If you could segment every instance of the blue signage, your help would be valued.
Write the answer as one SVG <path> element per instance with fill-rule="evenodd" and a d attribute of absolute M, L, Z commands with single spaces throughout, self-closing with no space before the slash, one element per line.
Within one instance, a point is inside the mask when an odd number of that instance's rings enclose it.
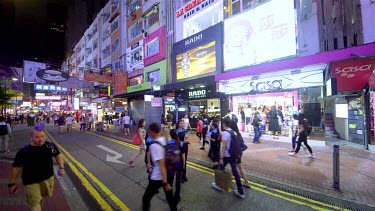
<path fill-rule="evenodd" d="M 67 92 L 68 90 L 68 88 L 52 85 L 36 84 L 34 84 L 34 90 L 49 91 L 54 91 Z"/>

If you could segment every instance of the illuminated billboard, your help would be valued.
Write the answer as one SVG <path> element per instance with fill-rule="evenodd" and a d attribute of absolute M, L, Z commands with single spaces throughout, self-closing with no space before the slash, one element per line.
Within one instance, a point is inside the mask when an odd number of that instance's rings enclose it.
<path fill-rule="evenodd" d="M 211 73 L 216 71 L 216 59 L 215 40 L 209 43 L 198 47 L 178 55 L 177 54 L 176 61 L 176 68 L 177 72 L 176 75 L 178 80 L 189 78 L 195 76 Z"/>
<path fill-rule="evenodd" d="M 294 7 L 294 1 L 273 0 L 268 2 L 253 9 L 233 17 L 224 21 L 224 69 L 225 71 L 242 67 L 248 66 L 280 58 L 296 55 L 297 44 L 296 43 L 296 21 Z"/>

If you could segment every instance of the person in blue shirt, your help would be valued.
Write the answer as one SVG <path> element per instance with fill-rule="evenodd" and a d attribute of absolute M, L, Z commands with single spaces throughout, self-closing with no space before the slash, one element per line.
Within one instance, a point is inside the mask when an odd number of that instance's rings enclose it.
<path fill-rule="evenodd" d="M 188 152 L 188 146 L 189 140 L 187 135 L 187 131 L 183 128 L 185 124 L 183 120 L 179 120 L 177 124 L 178 125 L 178 129 L 176 131 L 179 138 L 182 143 L 183 141 L 183 145 L 181 150 L 181 154 L 185 154 L 182 157 L 183 168 L 182 175 L 181 183 L 187 182 L 188 180 L 186 176 L 186 168 Z"/>
<path fill-rule="evenodd" d="M 217 122 L 213 122 L 211 127 L 212 127 L 209 138 L 210 138 L 210 149 L 208 155 L 210 157 L 214 164 L 213 169 L 217 169 L 220 157 L 220 132 L 219 127 Z"/>
<path fill-rule="evenodd" d="M 181 157 L 181 161 L 185 155 L 185 154 L 182 149 L 183 149 L 184 145 L 185 145 L 184 142 L 180 141 L 177 131 L 174 129 L 173 128 L 170 132 L 171 141 L 170 139 L 167 143 L 167 145 L 171 145 L 176 144 L 174 145 L 180 146 Z M 181 199 L 180 197 L 181 185 L 181 180 L 182 172 L 183 171 L 179 172 L 175 175 L 176 180 L 175 184 L 176 190 L 175 188 L 174 198 L 176 202 L 177 205 Z M 168 183 L 172 185 L 174 180 L 174 176 L 168 176 Z M 181 165 L 181 169 L 183 169 L 182 167 Z M 182 163 L 183 165 L 185 164 L 183 163 Z"/>

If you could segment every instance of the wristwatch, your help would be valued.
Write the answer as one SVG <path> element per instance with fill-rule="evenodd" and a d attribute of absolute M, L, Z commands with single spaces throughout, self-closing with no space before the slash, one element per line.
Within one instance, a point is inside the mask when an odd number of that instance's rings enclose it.
<path fill-rule="evenodd" d="M 8 188 L 10 188 L 16 185 L 14 184 L 16 183 L 9 183 L 8 186 Z"/>

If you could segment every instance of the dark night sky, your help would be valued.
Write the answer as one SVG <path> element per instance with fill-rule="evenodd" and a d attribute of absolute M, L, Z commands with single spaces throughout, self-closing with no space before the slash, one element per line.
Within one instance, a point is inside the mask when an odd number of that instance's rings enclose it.
<path fill-rule="evenodd" d="M 93 17 L 105 4 L 109 0 L 0 0 L 0 25 L 1 29 L 0 36 L 0 66 L 12 66 L 23 67 L 23 60 L 35 60 L 47 63 L 58 68 L 62 63 L 64 59 L 65 37 L 65 33 L 50 29 L 54 27 L 65 30 L 67 26 L 65 24 L 67 11 L 74 1 L 81 1 L 86 8 L 81 8 L 87 10 L 87 25 L 92 21 Z M 88 27 L 82 26 L 83 31 Z"/>
<path fill-rule="evenodd" d="M 52 24 L 64 25 L 65 21 L 65 14 L 66 6 L 63 1 L 37 0 L 20 1 L 8 0 L 1 0 L 0 12 L 1 28 L 8 33 L 1 33 L 0 42 L 0 65 L 13 66 L 22 66 L 22 62 L 24 59 L 29 60 L 35 60 L 36 57 L 39 61 L 55 64 L 61 63 L 64 57 L 64 32 L 58 32 L 55 30 L 51 30 Z"/>

